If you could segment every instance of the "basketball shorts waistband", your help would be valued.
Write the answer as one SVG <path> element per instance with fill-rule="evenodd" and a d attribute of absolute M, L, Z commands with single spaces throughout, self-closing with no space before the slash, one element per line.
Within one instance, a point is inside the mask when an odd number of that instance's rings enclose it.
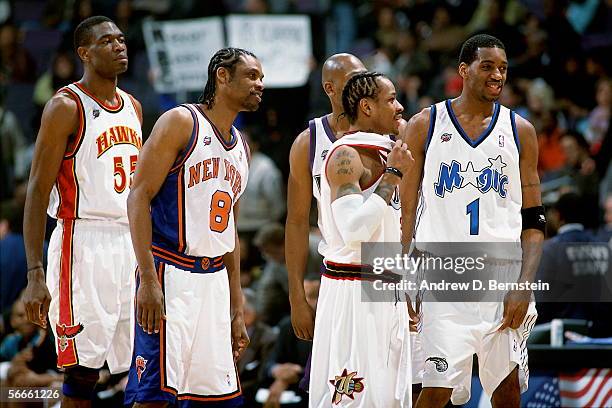
<path fill-rule="evenodd" d="M 214 273 L 224 269 L 225 267 L 222 256 L 212 258 L 206 257 L 196 257 L 180 253 L 176 251 L 153 244 L 152 247 L 153 256 L 156 261 L 171 265 L 183 270 L 189 271 L 195 273 Z"/>
<path fill-rule="evenodd" d="M 386 270 L 381 273 L 374 273 L 372 265 L 350 264 L 344 264 L 325 260 L 324 263 L 324 270 L 322 275 L 328 278 L 334 279 L 349 280 L 383 281 L 384 282 L 395 283 L 400 282 L 401 276 L 390 271 Z"/>

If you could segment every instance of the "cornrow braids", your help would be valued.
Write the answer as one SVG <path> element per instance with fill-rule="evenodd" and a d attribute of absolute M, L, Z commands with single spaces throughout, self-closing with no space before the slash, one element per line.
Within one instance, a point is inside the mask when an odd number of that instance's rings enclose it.
<path fill-rule="evenodd" d="M 198 100 L 198 102 L 205 105 L 209 109 L 213 108 L 216 89 L 216 73 L 218 69 L 222 67 L 228 69 L 231 76 L 235 71 L 235 67 L 241 56 L 249 56 L 257 58 L 252 52 L 239 48 L 227 47 L 216 52 L 211 59 L 208 66 L 208 78 L 204 89 Z"/>
<path fill-rule="evenodd" d="M 384 76 L 382 73 L 367 71 L 352 76 L 347 82 L 342 93 L 342 102 L 344 113 L 347 117 L 350 123 L 353 124 L 357 119 L 360 100 L 364 98 L 377 98 L 379 86 L 375 78 Z"/>

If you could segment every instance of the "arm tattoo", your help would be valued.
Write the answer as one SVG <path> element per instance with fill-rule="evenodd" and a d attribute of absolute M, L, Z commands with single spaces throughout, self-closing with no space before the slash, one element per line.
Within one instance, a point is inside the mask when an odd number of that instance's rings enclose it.
<path fill-rule="evenodd" d="M 353 165 L 352 160 L 355 156 L 354 152 L 346 150 L 341 150 L 335 154 L 334 158 L 336 162 L 337 166 L 336 174 L 341 175 L 350 175 L 354 173 Z"/>
<path fill-rule="evenodd" d="M 374 192 L 376 194 L 383 198 L 387 203 L 389 203 L 392 197 L 395 190 L 396 185 L 391 183 L 387 182 L 383 179 L 377 187 Z"/>
<path fill-rule="evenodd" d="M 349 183 L 341 185 L 338 189 L 337 194 L 337 198 L 352 194 L 361 194 L 362 192 L 360 188 L 354 184 L 350 183 Z"/>

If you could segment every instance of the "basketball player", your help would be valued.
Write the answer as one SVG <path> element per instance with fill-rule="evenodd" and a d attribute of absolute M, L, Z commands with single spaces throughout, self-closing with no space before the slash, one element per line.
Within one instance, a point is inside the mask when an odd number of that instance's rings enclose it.
<path fill-rule="evenodd" d="M 163 114 L 157 122 L 143 150 L 128 203 L 131 233 L 138 264 L 136 307 L 137 322 L 133 358 L 126 390 L 126 404 L 137 402 L 136 406 L 188 405 L 197 403 L 227 406 L 239 406 L 243 399 L 234 361 L 249 343 L 244 322 L 242 296 L 240 285 L 239 252 L 235 221 L 238 210 L 238 202 L 247 184 L 249 151 L 243 136 L 232 125 L 239 111 L 257 111 L 263 91 L 262 69 L 259 61 L 250 51 L 234 48 L 225 48 L 216 52 L 209 63 L 207 83 L 198 104 L 179 106 Z"/>
<path fill-rule="evenodd" d="M 307 302 L 303 285 L 308 255 L 309 218 L 312 196 L 316 198 L 318 205 L 320 197 L 320 181 L 322 165 L 329 148 L 349 127 L 349 122 L 342 114 L 342 91 L 348 79 L 355 74 L 367 70 L 362 62 L 354 55 L 342 53 L 333 55 L 326 60 L 322 69 L 323 88 L 330 101 L 332 112 L 324 116 L 309 121 L 309 127 L 299 134 L 293 143 L 290 154 L 290 172 L 288 186 L 288 211 L 286 225 L 286 243 L 285 247 L 288 273 L 292 322 L 296 336 L 304 340 L 312 340 L 314 329 L 314 312 Z M 323 256 L 326 244 L 323 238 L 320 244 L 320 251 Z M 319 214 L 319 228 L 321 225 L 321 219 Z"/>
<path fill-rule="evenodd" d="M 458 69 L 465 85 L 459 98 L 438 103 L 416 114 L 408 123 L 407 140 L 416 162 L 407 187 L 405 204 L 412 217 L 405 222 L 409 229 L 413 229 L 420 185 L 422 203 L 416 233 L 416 247 L 428 242 L 502 242 L 517 249 L 517 258 L 499 259 L 486 272 L 510 271 L 521 282 L 532 282 L 540 256 L 545 221 L 537 170 L 537 141 L 533 125 L 497 102 L 506 80 L 508 63 L 503 43 L 490 35 L 476 35 L 463 43 Z M 530 292 L 509 291 L 502 302 L 468 303 L 424 302 L 422 338 L 425 355 L 425 368 L 422 391 L 416 407 L 444 407 L 450 398 L 455 406 L 469 401 L 473 353 L 478 355 L 480 380 L 494 407 L 519 407 L 520 392 L 526 390 L 528 377 L 526 340 L 537 316 Z"/>
<path fill-rule="evenodd" d="M 117 87 L 117 76 L 127 70 L 128 62 L 124 35 L 110 18 L 95 16 L 82 21 L 74 32 L 75 49 L 84 66 L 84 74 L 80 81 L 60 89 L 45 106 L 35 148 L 25 208 L 24 235 L 28 266 L 28 283 L 24 299 L 29 320 L 43 327 L 47 326 L 47 317 L 57 340 L 58 367 L 65 369 L 62 407 L 87 406 L 98 378 L 98 371 L 106 360 L 112 373 L 128 370 L 131 355 L 130 318 L 135 260 L 131 246 L 126 208 L 127 197 L 142 140 L 141 131 L 141 106 L 135 99 Z M 49 245 L 47 283 L 41 261 L 46 220 L 46 212 L 58 220 Z"/>
<path fill-rule="evenodd" d="M 288 272 L 292 322 L 296 336 L 304 340 L 312 340 L 314 329 L 314 312 L 306 301 L 303 284 L 308 254 L 309 214 L 313 195 L 320 207 L 320 181 L 323 162 L 333 142 L 342 137 L 349 127 L 349 123 L 342 106 L 342 91 L 348 79 L 357 73 L 367 71 L 360 59 L 350 54 L 343 53 L 333 55 L 325 61 L 322 71 L 323 88 L 330 101 L 332 112 L 324 116 L 310 120 L 308 128 L 298 135 L 293 144 L 290 155 L 290 171 L 288 187 L 288 210 L 286 226 L 286 238 L 287 242 L 285 246 Z M 416 325 L 411 323 L 412 336 L 413 372 L 412 379 L 415 384 L 413 395 L 418 394 L 422 373 L 422 357 L 419 352 L 421 348 L 417 338 Z M 326 242 L 324 235 L 319 245 L 319 252 L 325 257 Z M 406 122 L 402 119 L 399 129 L 400 137 L 403 137 Z M 318 225 L 322 230 L 322 221 L 318 210 Z M 308 368 L 304 378 L 308 384 Z M 407 236 L 408 244 L 412 238 L 412 233 Z M 415 312 L 411 317 L 417 317 Z"/>
<path fill-rule="evenodd" d="M 361 301 L 361 280 L 383 279 L 382 275 L 374 275 L 361 264 L 361 242 L 400 242 L 400 225 L 399 184 L 404 173 L 409 169 L 412 159 L 404 143 L 382 134 L 398 134 L 403 109 L 395 97 L 395 88 L 389 79 L 378 73 L 364 72 L 352 76 L 347 82 L 342 94 L 343 108 L 350 123 L 349 132 L 331 146 L 322 168 L 320 204 L 322 229 L 327 246 L 324 259 L 326 270 L 323 274 L 317 311 L 313 344 L 309 397 L 309 407 L 327 407 L 333 405 L 357 407 L 401 407 L 410 405 L 410 344 L 406 309 L 395 297 L 383 302 Z"/>

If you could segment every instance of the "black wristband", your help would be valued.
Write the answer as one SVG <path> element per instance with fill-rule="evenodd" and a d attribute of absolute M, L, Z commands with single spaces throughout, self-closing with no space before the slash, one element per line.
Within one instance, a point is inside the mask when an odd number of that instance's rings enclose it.
<path fill-rule="evenodd" d="M 403 173 L 398 169 L 394 167 L 388 166 L 387 168 L 386 166 L 384 173 L 387 173 L 392 174 L 400 178 L 401 180 L 403 177 Z"/>

